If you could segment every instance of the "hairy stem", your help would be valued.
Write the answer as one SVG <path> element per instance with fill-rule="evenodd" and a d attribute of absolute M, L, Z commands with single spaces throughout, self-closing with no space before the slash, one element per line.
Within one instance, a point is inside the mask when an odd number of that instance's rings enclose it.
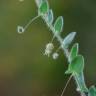
<path fill-rule="evenodd" d="M 73 75 L 74 79 L 76 82 L 77 88 L 79 86 L 81 88 L 85 88 L 86 91 L 87 89 L 85 82 L 84 77 L 83 71 L 79 76 L 78 74 L 78 77 L 74 75 L 74 77 Z M 56 34 L 55 34 L 53 26 L 51 26 L 53 25 L 49 26 L 54 36 L 56 37 L 60 44 L 62 46 L 63 39 L 62 39 L 60 35 Z M 66 56 L 66 57 L 68 61 L 69 54 L 68 48 L 67 50 L 63 45 L 63 47 L 61 47 L 63 51 L 65 56 Z M 86 94 L 84 94 L 88 91 L 82 92 L 82 90 L 79 90 L 79 91 L 81 95 L 82 96 L 86 96 Z M 67 62 L 71 63 L 70 62 L 70 61 Z M 79 78 L 79 79 L 78 80 L 78 78 Z M 62 96 L 62 95 L 61 94 L 61 96 Z"/>

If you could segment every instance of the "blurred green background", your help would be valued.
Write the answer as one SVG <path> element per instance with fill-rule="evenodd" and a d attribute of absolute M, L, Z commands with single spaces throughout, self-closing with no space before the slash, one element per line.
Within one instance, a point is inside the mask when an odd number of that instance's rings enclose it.
<path fill-rule="evenodd" d="M 64 75 L 64 73 L 67 68 L 67 62 L 65 57 L 62 53 L 62 51 L 58 52 L 60 53 L 60 57 L 56 60 L 54 61 L 51 57 L 49 58 L 43 55 L 45 47 L 46 44 L 52 39 L 52 35 L 42 19 L 38 19 L 33 23 L 31 25 L 28 29 L 24 34 L 18 34 L 16 30 L 17 26 L 20 25 L 25 25 L 31 18 L 36 16 L 37 14 L 37 8 L 35 2 L 35 0 L 23 0 L 25 1 L 21 2 L 18 0 L 0 0 L 0 96 L 60 96 L 61 93 L 63 88 L 67 81 L 69 76 Z M 55 20 L 58 16 L 64 16 L 64 30 L 62 34 L 62 37 L 66 36 L 69 32 L 75 31 L 77 32 L 77 36 L 75 40 L 75 42 L 79 42 L 80 44 L 80 53 L 84 55 L 85 59 L 85 69 L 84 71 L 86 83 L 88 87 L 91 85 L 96 84 L 96 0 L 49 0 L 50 6 L 53 10 L 54 12 L 54 16 Z M 68 87 L 64 95 L 65 96 L 79 96 L 79 94 L 75 91 L 76 87 L 73 79 L 68 86 Z M 58 42 L 56 40 L 54 43 L 57 49 Z"/>

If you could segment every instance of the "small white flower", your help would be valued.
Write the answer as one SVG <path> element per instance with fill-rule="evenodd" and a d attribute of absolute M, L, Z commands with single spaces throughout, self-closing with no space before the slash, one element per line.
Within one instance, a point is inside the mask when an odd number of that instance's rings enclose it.
<path fill-rule="evenodd" d="M 49 57 L 52 52 L 53 48 L 54 50 L 54 45 L 52 43 L 48 43 L 46 46 L 46 47 L 44 55 L 47 55 Z"/>
<path fill-rule="evenodd" d="M 17 26 L 17 31 L 20 35 L 21 34 L 25 31 L 23 27 L 21 26 Z"/>
<path fill-rule="evenodd" d="M 54 48 L 54 47 L 53 43 L 49 43 L 46 45 L 46 49 L 53 50 Z"/>
<path fill-rule="evenodd" d="M 54 61 L 55 60 L 59 57 L 59 54 L 57 53 L 53 53 L 52 58 L 53 56 Z"/>
<path fill-rule="evenodd" d="M 51 53 L 51 51 L 46 49 L 45 50 L 44 56 L 45 55 L 47 55 L 49 57 Z"/>

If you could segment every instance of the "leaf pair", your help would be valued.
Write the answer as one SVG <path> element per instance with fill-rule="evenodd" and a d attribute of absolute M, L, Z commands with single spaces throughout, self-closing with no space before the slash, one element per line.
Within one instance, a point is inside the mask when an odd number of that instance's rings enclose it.
<path fill-rule="evenodd" d="M 49 5 L 47 0 L 39 0 L 41 1 L 37 0 L 36 1 L 36 3 L 38 7 L 39 16 L 40 14 L 43 18 L 44 20 L 45 18 L 46 23 L 49 25 L 53 23 L 53 20 L 54 18 L 52 9 L 49 9 Z"/>
<path fill-rule="evenodd" d="M 81 73 L 82 71 L 83 73 L 84 65 L 84 57 L 82 55 L 78 55 L 78 43 L 74 44 L 72 48 L 69 56 L 69 60 L 70 64 L 69 63 L 68 70 L 67 69 L 66 74 L 71 74 L 76 75 Z"/>
<path fill-rule="evenodd" d="M 47 0 L 36 0 L 36 3 L 38 7 L 38 11 L 39 15 L 43 16 L 47 24 L 50 25 L 51 24 L 52 25 L 54 18 L 52 9 L 49 9 L 49 5 Z M 57 33 L 58 33 L 62 32 L 63 28 L 63 17 L 61 16 L 59 16 L 55 22 L 53 28 L 54 28 L 54 32 Z"/>
<path fill-rule="evenodd" d="M 58 17 L 55 22 L 54 25 L 52 25 L 54 18 L 52 9 L 51 9 L 47 12 L 46 16 L 47 15 L 45 18 L 45 20 L 49 26 L 51 25 L 52 26 L 54 30 L 54 34 L 60 34 L 61 33 L 63 29 L 63 24 L 64 26 L 63 22 L 64 23 L 63 17 L 61 16 Z"/>

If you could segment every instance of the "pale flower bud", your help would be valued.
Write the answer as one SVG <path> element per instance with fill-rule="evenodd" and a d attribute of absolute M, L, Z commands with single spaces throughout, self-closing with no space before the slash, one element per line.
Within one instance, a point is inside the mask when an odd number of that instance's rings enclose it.
<path fill-rule="evenodd" d="M 46 49 L 53 50 L 54 49 L 54 45 L 52 43 L 48 43 L 46 46 Z"/>
<path fill-rule="evenodd" d="M 46 46 L 46 47 L 44 55 L 47 55 L 49 57 L 52 52 L 53 48 L 54 50 L 54 45 L 52 43 L 48 43 Z"/>
<path fill-rule="evenodd" d="M 53 57 L 54 61 L 55 60 L 59 57 L 59 54 L 58 53 L 54 53 L 52 57 Z"/>

